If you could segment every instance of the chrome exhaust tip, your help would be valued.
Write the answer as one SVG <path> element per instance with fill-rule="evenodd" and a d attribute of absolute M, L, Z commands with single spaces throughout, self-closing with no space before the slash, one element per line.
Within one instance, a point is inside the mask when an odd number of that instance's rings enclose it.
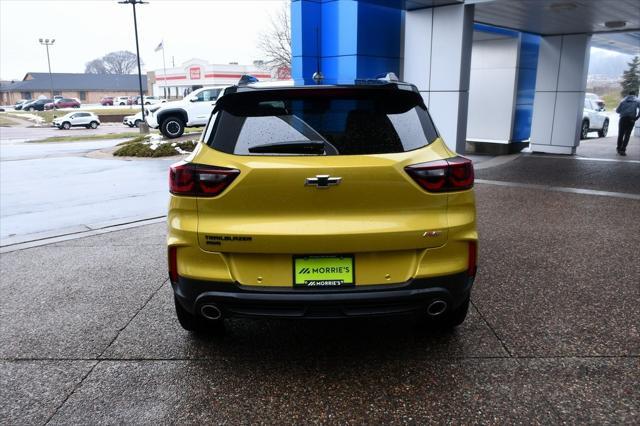
<path fill-rule="evenodd" d="M 215 305 L 207 304 L 208 305 L 204 305 L 200 308 L 200 312 L 203 317 L 209 320 L 218 320 L 222 317 L 222 313 L 220 309 Z"/>
<path fill-rule="evenodd" d="M 435 300 L 428 305 L 427 310 L 427 314 L 434 317 L 443 314 L 446 310 L 448 306 L 447 302 L 446 302 L 442 300 Z"/>

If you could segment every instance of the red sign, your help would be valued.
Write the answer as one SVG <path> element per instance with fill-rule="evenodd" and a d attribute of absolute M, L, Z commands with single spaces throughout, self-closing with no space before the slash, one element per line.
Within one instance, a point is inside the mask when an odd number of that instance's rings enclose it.
<path fill-rule="evenodd" d="M 192 67 L 189 69 L 190 73 L 190 79 L 193 80 L 197 80 L 201 79 L 201 68 L 199 67 Z"/>

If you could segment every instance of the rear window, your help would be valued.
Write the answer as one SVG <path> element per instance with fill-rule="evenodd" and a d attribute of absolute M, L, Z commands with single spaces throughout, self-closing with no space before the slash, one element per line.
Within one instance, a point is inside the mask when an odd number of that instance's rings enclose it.
<path fill-rule="evenodd" d="M 424 147 L 437 138 L 437 133 L 419 94 L 414 92 L 394 89 L 299 89 L 279 91 L 244 92 L 225 95 L 219 99 L 213 128 L 206 143 L 219 151 L 239 155 L 362 155 L 406 152 Z"/>

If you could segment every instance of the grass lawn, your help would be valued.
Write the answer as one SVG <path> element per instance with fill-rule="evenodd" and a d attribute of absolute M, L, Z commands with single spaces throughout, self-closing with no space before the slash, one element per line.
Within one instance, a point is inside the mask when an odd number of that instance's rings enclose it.
<path fill-rule="evenodd" d="M 139 136 L 138 133 L 125 132 L 127 133 L 121 133 L 105 134 L 95 135 L 73 136 L 56 136 L 43 139 L 39 140 L 29 141 L 29 143 L 38 143 L 61 142 L 88 141 L 99 140 L 119 139 L 132 138 Z"/>
<path fill-rule="evenodd" d="M 604 102 L 605 102 L 605 106 L 607 111 L 614 111 L 617 107 L 622 99 L 619 91 L 615 91 L 613 92 L 609 92 L 601 96 Z"/>
<path fill-rule="evenodd" d="M 16 122 L 12 120 L 4 114 L 1 114 L 0 117 L 0 127 L 10 127 L 17 124 Z"/>

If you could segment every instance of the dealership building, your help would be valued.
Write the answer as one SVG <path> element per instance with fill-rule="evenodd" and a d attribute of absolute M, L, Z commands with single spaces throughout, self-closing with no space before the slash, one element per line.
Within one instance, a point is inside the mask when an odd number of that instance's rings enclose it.
<path fill-rule="evenodd" d="M 353 82 L 357 78 L 370 78 L 390 72 L 416 85 L 447 144 L 458 152 L 510 153 L 529 145 L 533 151 L 557 154 L 574 154 L 578 145 L 587 77 L 590 47 L 595 46 L 630 54 L 640 54 L 640 8 L 638 0 L 293 0 L 291 6 L 292 48 L 292 76 L 297 82 L 314 83 L 313 74 L 321 75 L 325 84 Z"/>
<path fill-rule="evenodd" d="M 282 70 L 272 73 L 259 63 L 251 65 L 227 64 L 213 64 L 201 59 L 192 59 L 177 67 L 165 68 L 148 73 L 149 93 L 168 98 L 180 98 L 192 91 L 207 86 L 236 84 L 241 76 L 249 73 L 262 81 L 270 81 L 278 79 L 290 79 L 290 70 Z"/>

